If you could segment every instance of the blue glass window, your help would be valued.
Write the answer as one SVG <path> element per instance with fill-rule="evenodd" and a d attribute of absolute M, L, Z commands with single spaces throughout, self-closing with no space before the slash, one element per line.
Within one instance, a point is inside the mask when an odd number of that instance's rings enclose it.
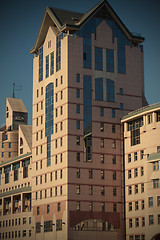
<path fill-rule="evenodd" d="M 99 48 L 95 47 L 95 69 L 98 70 L 103 70 L 103 59 L 102 48 Z"/>
<path fill-rule="evenodd" d="M 8 152 L 8 157 L 11 157 L 11 152 Z"/>
<path fill-rule="evenodd" d="M 2 148 L 4 148 L 4 143 L 2 143 Z"/>
<path fill-rule="evenodd" d="M 120 103 L 120 110 L 123 110 L 123 103 Z"/>
<path fill-rule="evenodd" d="M 106 71 L 109 72 L 114 72 L 114 51 L 111 49 L 106 49 Z"/>
<path fill-rule="evenodd" d="M 91 80 L 91 76 L 85 75 L 84 74 L 84 79 L 83 84 L 84 92 L 83 96 L 84 100 L 84 132 L 86 133 L 91 132 L 92 118 L 92 89 Z"/>
<path fill-rule="evenodd" d="M 96 40 L 96 27 L 101 23 L 102 19 L 96 18 L 92 18 L 88 21 L 87 21 L 85 25 L 77 32 L 76 31 L 76 35 L 82 37 L 83 39 L 83 67 L 86 68 L 91 68 L 91 33 L 94 33 Z"/>
<path fill-rule="evenodd" d="M 19 174 L 20 162 L 13 164 L 14 177 L 14 181 L 17 181 L 19 177 Z"/>
<path fill-rule="evenodd" d="M 6 166 L 5 168 L 4 166 L 5 179 L 5 184 L 9 183 L 9 174 L 11 170 L 11 166 Z"/>
<path fill-rule="evenodd" d="M 46 92 L 45 109 L 45 136 L 49 136 L 49 135 L 53 134 L 53 118 L 54 102 L 54 88 L 53 83 L 51 83 L 46 86 Z"/>
<path fill-rule="evenodd" d="M 4 157 L 4 152 L 2 152 L 1 156 Z"/>
<path fill-rule="evenodd" d="M 107 101 L 110 102 L 115 102 L 115 85 L 113 80 L 107 79 Z"/>
<path fill-rule="evenodd" d="M 51 134 L 53 134 L 54 116 L 54 87 L 53 83 L 51 83 L 46 86 L 46 94 L 45 111 L 45 135 L 47 138 L 47 166 L 50 166 L 51 164 Z"/>
<path fill-rule="evenodd" d="M 80 120 L 77 120 L 76 123 L 76 128 L 79 129 L 80 129 Z"/>
<path fill-rule="evenodd" d="M 121 88 L 119 89 L 120 95 L 123 95 L 123 88 Z"/>
<path fill-rule="evenodd" d="M 76 82 L 80 82 L 80 74 L 76 74 Z"/>
<path fill-rule="evenodd" d="M 51 166 L 51 135 L 49 136 L 47 136 L 47 167 L 50 166 Z"/>
<path fill-rule="evenodd" d="M 9 141 L 9 148 L 11 148 L 11 143 Z"/>
<path fill-rule="evenodd" d="M 49 77 L 49 55 L 47 55 L 46 58 L 46 78 Z"/>
<path fill-rule="evenodd" d="M 43 45 L 39 50 L 38 54 L 39 56 L 39 82 L 43 80 Z"/>
<path fill-rule="evenodd" d="M 112 118 L 115 118 L 115 109 L 112 109 Z"/>
<path fill-rule="evenodd" d="M 102 102 L 103 98 L 103 78 L 96 78 L 95 81 L 95 100 L 101 100 Z"/>
<path fill-rule="evenodd" d="M 50 66 L 50 75 L 54 74 L 54 53 L 53 51 L 50 55 L 50 63 L 51 61 Z"/>
<path fill-rule="evenodd" d="M 56 38 L 56 71 L 59 71 L 61 68 L 61 39 L 63 39 L 63 33 L 59 34 Z"/>
<path fill-rule="evenodd" d="M 102 107 L 100 107 L 100 116 L 104 116 L 104 108 Z"/>
<path fill-rule="evenodd" d="M 79 98 L 80 98 L 80 89 L 76 89 L 76 97 Z"/>
<path fill-rule="evenodd" d="M 23 163 L 23 178 L 27 178 L 28 176 L 28 166 L 30 163 L 30 159 L 26 159 L 28 160 L 24 160 Z"/>
<path fill-rule="evenodd" d="M 79 115 L 80 111 L 80 105 L 76 105 L 76 113 L 78 113 Z"/>

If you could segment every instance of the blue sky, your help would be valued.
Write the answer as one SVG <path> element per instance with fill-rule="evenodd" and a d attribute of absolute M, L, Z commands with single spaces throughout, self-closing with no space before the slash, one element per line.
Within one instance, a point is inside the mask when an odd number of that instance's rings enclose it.
<path fill-rule="evenodd" d="M 21 84 L 22 88 L 20 91 L 15 91 L 16 98 L 22 98 L 29 114 L 29 124 L 31 124 L 32 98 L 32 63 L 33 57 L 30 53 L 30 49 L 33 47 L 37 37 L 45 11 L 47 5 L 48 6 L 84 13 L 87 11 L 99 2 L 99 0 L 83 0 L 79 1 L 71 0 L 60 0 L 58 1 L 50 0 L 0 0 L 0 32 L 1 36 L 0 41 L 0 80 L 1 84 L 0 93 L 0 127 L 5 124 L 5 105 L 6 97 L 12 97 L 12 88 L 14 81 L 18 88 Z M 160 79 L 159 75 L 160 65 L 160 31 L 159 27 L 160 19 L 160 1 L 156 0 L 108 0 L 108 1 L 114 10 L 131 32 L 141 33 L 142 36 L 145 37 L 144 48 L 144 67 L 145 89 L 145 94 L 149 104 L 160 102 L 160 97 L 159 93 L 160 85 Z"/>

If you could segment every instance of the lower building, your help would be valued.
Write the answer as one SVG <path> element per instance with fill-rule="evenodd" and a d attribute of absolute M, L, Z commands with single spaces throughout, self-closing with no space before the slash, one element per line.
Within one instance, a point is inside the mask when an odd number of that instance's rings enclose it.
<path fill-rule="evenodd" d="M 122 122 L 124 127 L 124 154 L 125 188 L 125 203 L 126 225 L 126 240 L 156 240 L 160 239 L 160 137 L 160 104 L 153 105 L 142 108 L 130 113 L 122 118 Z"/>

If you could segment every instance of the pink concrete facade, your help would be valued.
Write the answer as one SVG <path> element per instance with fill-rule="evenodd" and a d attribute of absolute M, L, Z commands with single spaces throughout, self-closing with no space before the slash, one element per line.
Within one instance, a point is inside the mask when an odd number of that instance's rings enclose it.
<path fill-rule="evenodd" d="M 160 128 L 159 115 L 160 108 L 159 104 L 154 104 L 156 105 L 146 107 L 146 108 L 137 110 L 133 113 L 129 114 L 122 119 L 122 123 L 124 124 L 124 158 L 125 180 L 125 198 L 126 220 L 126 239 L 128 240 L 135 239 L 156 240 L 160 238 L 160 193 L 159 189 L 160 185 L 159 179 L 160 175 L 159 168 L 159 158 L 160 160 L 159 151 L 159 144 L 160 146 L 159 135 Z M 132 135 L 131 124 L 136 121 L 137 127 L 139 120 L 141 121 L 141 125 L 139 128 L 140 130 L 137 136 L 137 144 L 131 144 Z"/>

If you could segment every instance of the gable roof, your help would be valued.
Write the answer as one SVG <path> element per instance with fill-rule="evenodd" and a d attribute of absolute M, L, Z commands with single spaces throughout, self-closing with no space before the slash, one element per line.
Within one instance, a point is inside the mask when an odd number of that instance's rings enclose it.
<path fill-rule="evenodd" d="M 11 98 L 7 98 L 7 100 L 12 109 L 12 111 L 17 112 L 26 112 L 27 114 L 27 111 L 23 102 L 22 99 Z"/>
<path fill-rule="evenodd" d="M 121 29 L 128 39 L 134 42 L 139 43 L 143 42 L 144 38 L 140 36 L 134 35 L 129 31 L 107 1 L 106 0 L 102 0 L 102 1 L 85 13 L 86 14 L 79 13 L 48 7 L 47 6 L 46 10 L 42 23 L 39 33 L 38 37 L 34 46 L 30 51 L 30 53 L 36 53 L 39 48 L 43 43 L 48 30 L 49 26 L 53 26 L 58 28 L 59 32 L 65 32 L 69 31 L 73 33 L 77 31 L 90 19 L 101 11 L 103 11 L 103 16 L 105 15 L 106 18 L 109 17 L 114 20 Z"/>

